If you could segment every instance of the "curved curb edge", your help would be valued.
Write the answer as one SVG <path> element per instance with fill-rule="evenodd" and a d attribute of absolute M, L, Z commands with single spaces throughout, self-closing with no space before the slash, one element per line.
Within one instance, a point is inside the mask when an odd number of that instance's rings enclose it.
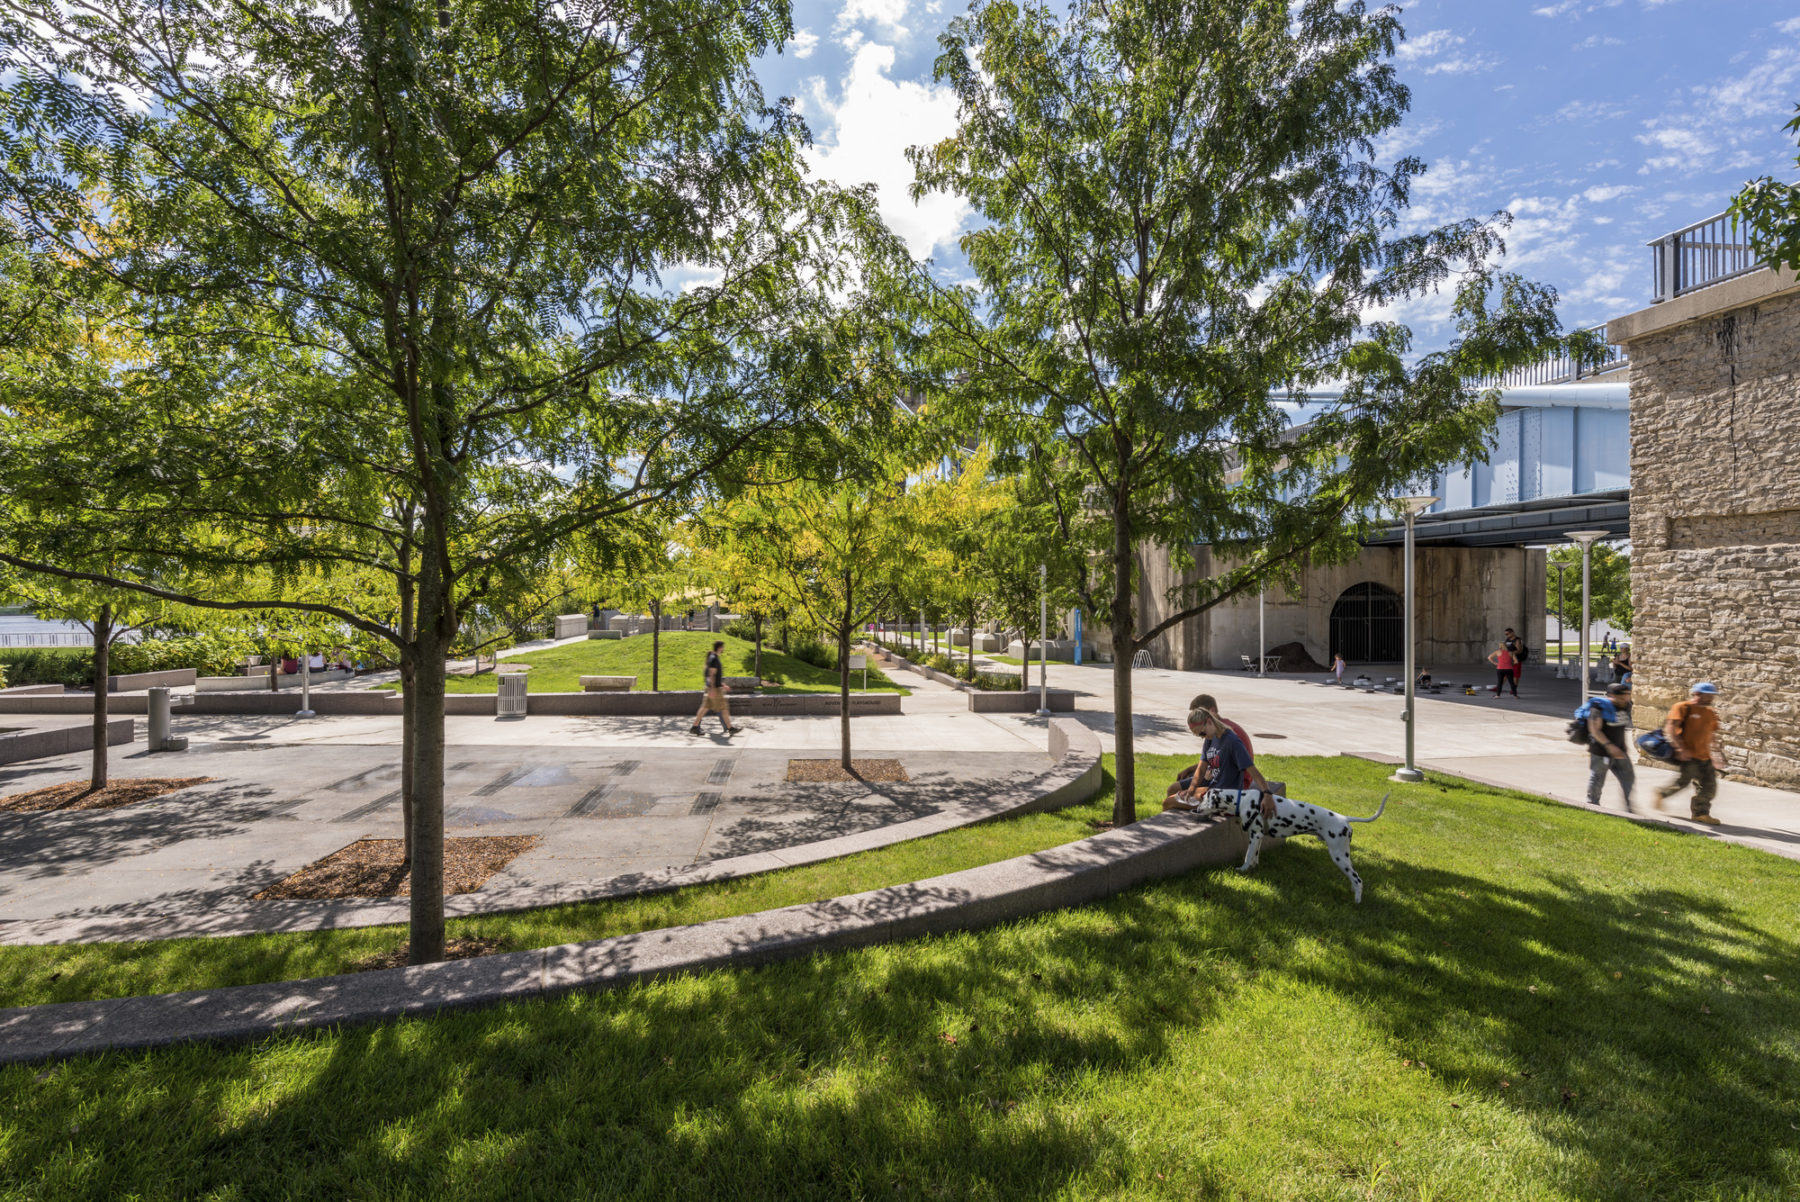
<path fill-rule="evenodd" d="M 680 974 L 774 963 L 824 952 L 979 928 L 1112 895 L 1136 884 L 1232 861 L 1243 853 L 1244 836 L 1233 823 L 1166 814 L 1056 848 L 921 881 L 813 903 L 624 936 L 466 960 L 280 983 L 0 1010 L 0 1063 L 29 1063 L 115 1050 L 147 1050 L 194 1042 L 232 1042 L 603 989 Z"/>
<path fill-rule="evenodd" d="M 1101 788 L 1101 747 L 1097 735 L 1072 719 L 1052 719 L 1049 725 L 1049 753 L 1055 764 L 1043 774 L 922 817 L 845 836 L 680 867 L 556 885 L 484 890 L 445 898 L 445 916 L 449 919 L 655 894 L 691 886 L 750 876 L 840 858 L 1000 818 L 1064 807 L 1090 799 Z M 0 921 L 0 946 L 22 946 L 80 942 L 122 942 L 290 933 L 407 923 L 409 903 L 401 899 L 273 902 L 217 907 L 202 914 L 114 916 Z"/>

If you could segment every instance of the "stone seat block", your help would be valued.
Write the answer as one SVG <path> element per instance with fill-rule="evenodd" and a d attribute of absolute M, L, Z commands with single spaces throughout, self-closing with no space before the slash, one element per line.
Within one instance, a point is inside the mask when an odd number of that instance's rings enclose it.
<path fill-rule="evenodd" d="M 578 678 L 585 692 L 630 691 L 635 685 L 638 676 L 619 676 L 583 675 Z"/>

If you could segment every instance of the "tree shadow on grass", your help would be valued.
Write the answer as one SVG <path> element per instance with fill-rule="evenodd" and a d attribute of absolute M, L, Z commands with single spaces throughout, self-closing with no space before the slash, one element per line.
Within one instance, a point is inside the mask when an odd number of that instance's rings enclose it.
<path fill-rule="evenodd" d="M 1536 1137 L 1558 1148 L 1550 1193 L 1624 1199 L 1760 1190 L 1777 1196 L 1791 1184 L 1794 1057 L 1793 944 L 1693 885 L 1630 883 L 1611 889 L 1530 869 L 1499 843 L 1482 873 L 1413 863 L 1374 838 L 1356 854 L 1372 890 L 1361 908 L 1318 845 L 1302 839 L 1269 854 L 1255 877 L 1209 870 L 989 931 L 377 1027 L 272 1040 L 250 1050 L 191 1049 L 86 1059 L 36 1074 L 29 1068 L 0 1072 L 0 1097 L 14 1102 L 8 1163 L 56 1196 L 286 1194 L 302 1176 L 318 1195 L 484 1197 L 595 1195 L 818 1198 L 1106 1196 L 1142 1187 L 1144 1167 L 1123 1123 L 1074 1104 L 1085 1094 L 1127 1089 L 1152 1108 L 1176 1027 L 1209 1022 L 1237 1002 L 1235 984 L 1194 975 L 1211 963 L 1340 998 L 1422 1071 L 1526 1114 Z M 1225 1196 L 1234 1185 L 1201 1168 L 1182 1182 L 1182 1196 Z M 1681 836 L 1649 831 L 1647 865 Z"/>

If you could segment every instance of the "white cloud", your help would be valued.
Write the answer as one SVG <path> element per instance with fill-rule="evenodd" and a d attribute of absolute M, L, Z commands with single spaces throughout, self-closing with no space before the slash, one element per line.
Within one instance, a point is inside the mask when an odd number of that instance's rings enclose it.
<path fill-rule="evenodd" d="M 1597 34 L 1593 34 L 1575 45 L 1576 50 L 1588 50 L 1603 47 L 1619 46 L 1624 45 L 1623 40 L 1612 36 Z"/>
<path fill-rule="evenodd" d="M 1676 171 L 1691 175 L 1700 172 L 1768 167 L 1750 145 L 1760 143 L 1787 119 L 1793 93 L 1800 88 L 1800 47 L 1793 40 L 1800 35 L 1800 18 L 1774 27 L 1787 38 L 1784 45 L 1765 48 L 1761 59 L 1712 84 L 1689 87 L 1686 98 L 1664 114 L 1644 120 L 1644 130 L 1635 140 L 1653 151 L 1640 169 L 1640 174 Z"/>
<path fill-rule="evenodd" d="M 812 103 L 831 120 L 830 146 L 823 139 L 808 152 L 808 160 L 819 175 L 846 185 L 876 184 L 882 216 L 918 257 L 932 254 L 939 248 L 953 247 L 967 225 L 971 210 L 960 197 L 933 193 L 915 204 L 907 194 L 914 172 L 903 151 L 907 146 L 929 144 L 950 136 L 957 127 L 957 103 L 950 89 L 890 77 L 896 54 L 891 46 L 867 42 L 858 47 L 837 97 L 831 97 L 822 80 L 813 82 Z"/>
<path fill-rule="evenodd" d="M 1499 64 L 1499 59 L 1490 55 L 1463 52 L 1460 48 L 1466 44 L 1466 39 L 1447 30 L 1432 30 L 1406 40 L 1396 49 L 1396 57 L 1403 62 L 1417 62 L 1423 64 L 1423 74 L 1462 74 L 1489 70 Z"/>
<path fill-rule="evenodd" d="M 1588 188 L 1582 194 L 1583 199 L 1591 203 L 1599 204 L 1606 203 L 1637 191 L 1637 187 L 1626 185 L 1603 185 Z"/>
<path fill-rule="evenodd" d="M 811 56 L 819 43 L 819 37 L 808 28 L 803 28 L 796 31 L 789 44 L 796 59 L 805 59 Z"/>
<path fill-rule="evenodd" d="M 907 12 L 910 0 L 847 0 L 833 25 L 836 30 L 848 29 L 860 22 L 872 22 L 877 23 L 896 33 L 905 34 L 905 28 L 902 22 Z"/>

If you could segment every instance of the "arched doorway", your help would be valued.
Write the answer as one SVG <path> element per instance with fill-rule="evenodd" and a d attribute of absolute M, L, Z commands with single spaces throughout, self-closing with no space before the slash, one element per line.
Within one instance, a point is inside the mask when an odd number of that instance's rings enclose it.
<path fill-rule="evenodd" d="M 1330 650 L 1343 655 L 1347 662 L 1358 663 L 1401 662 L 1404 658 L 1404 617 L 1402 600 L 1393 590 L 1374 582 L 1362 582 L 1344 591 L 1337 600 L 1330 617 Z"/>

